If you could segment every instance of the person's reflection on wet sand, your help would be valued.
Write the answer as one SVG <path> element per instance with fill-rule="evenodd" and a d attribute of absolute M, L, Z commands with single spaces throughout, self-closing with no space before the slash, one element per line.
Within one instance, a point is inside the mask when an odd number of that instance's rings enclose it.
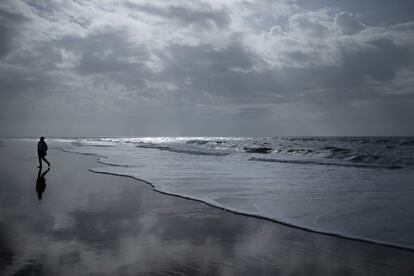
<path fill-rule="evenodd" d="M 36 190 L 38 197 L 39 202 L 41 199 L 42 201 L 42 195 L 46 188 L 46 181 L 45 176 L 50 170 L 50 168 L 49 168 L 45 171 L 42 174 L 42 168 L 39 168 L 38 175 L 36 183 Z"/>

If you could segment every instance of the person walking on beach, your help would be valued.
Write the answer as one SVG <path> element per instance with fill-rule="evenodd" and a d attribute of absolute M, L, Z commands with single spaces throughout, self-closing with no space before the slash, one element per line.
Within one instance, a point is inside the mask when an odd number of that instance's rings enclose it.
<path fill-rule="evenodd" d="M 41 168 L 42 166 L 42 160 L 48 164 L 48 167 L 50 167 L 50 162 L 44 157 L 48 154 L 47 153 L 48 148 L 46 142 L 43 140 L 46 139 L 42 136 L 41 138 L 40 136 L 40 140 L 38 143 L 38 148 L 37 146 L 38 152 L 38 158 L 39 164 L 38 168 Z"/>

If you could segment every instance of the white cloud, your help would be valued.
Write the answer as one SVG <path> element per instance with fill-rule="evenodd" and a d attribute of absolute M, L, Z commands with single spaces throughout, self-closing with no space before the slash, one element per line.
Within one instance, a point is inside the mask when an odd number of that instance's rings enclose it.
<path fill-rule="evenodd" d="M 351 13 L 343 11 L 335 15 L 335 24 L 343 33 L 348 35 L 352 35 L 366 28 L 366 26 L 360 22 L 357 21 Z"/>

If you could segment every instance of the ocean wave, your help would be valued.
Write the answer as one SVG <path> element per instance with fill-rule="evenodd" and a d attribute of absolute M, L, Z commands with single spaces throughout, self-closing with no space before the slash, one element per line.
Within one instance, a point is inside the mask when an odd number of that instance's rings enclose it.
<path fill-rule="evenodd" d="M 185 143 L 189 144 L 193 144 L 202 145 L 209 143 L 211 141 L 206 140 L 203 140 L 193 139 L 195 140 L 190 140 Z"/>
<path fill-rule="evenodd" d="M 313 165 L 334 166 L 346 167 L 363 168 L 385 169 L 400 169 L 404 168 L 402 166 L 392 165 L 369 164 L 347 163 L 333 162 L 329 162 L 310 160 L 277 159 L 273 158 L 260 158 L 252 157 L 248 160 L 255 161 L 269 162 L 282 163 L 300 164 L 307 165 Z"/>
<path fill-rule="evenodd" d="M 283 140 L 294 141 L 303 141 L 307 142 L 310 141 L 316 141 L 321 142 L 321 141 L 323 142 L 327 140 L 329 138 L 317 137 L 293 137 L 289 138 L 282 138 Z"/>
<path fill-rule="evenodd" d="M 406 141 L 401 141 L 400 145 L 407 146 L 407 145 L 412 146 L 414 145 L 414 140 L 404 140 Z"/>
<path fill-rule="evenodd" d="M 382 158 L 381 156 L 376 155 L 358 154 L 359 155 L 355 155 L 348 158 L 346 160 L 354 162 L 358 162 L 371 163 Z"/>
<path fill-rule="evenodd" d="M 75 141 L 70 143 L 75 146 L 84 146 L 101 147 L 114 147 L 114 144 L 109 144 L 105 142 L 100 142 L 102 143 L 96 142 Z"/>
<path fill-rule="evenodd" d="M 363 167 L 371 166 L 388 167 L 414 167 L 414 138 L 410 137 L 278 137 L 246 138 L 236 137 L 125 137 L 123 138 L 78 138 L 73 144 L 77 146 L 109 147 L 119 144 L 132 144 L 142 148 L 149 148 L 187 154 L 200 155 L 223 156 L 234 154 L 245 154 L 246 159 L 257 154 L 266 154 L 277 159 L 282 159 L 297 156 L 298 158 L 324 160 L 322 163 L 344 163 L 348 166 Z"/>
<path fill-rule="evenodd" d="M 150 144 L 138 144 L 140 145 L 136 145 L 136 147 L 140 148 L 155 149 L 164 150 L 168 150 L 169 148 L 169 146 L 160 145 Z"/>
<path fill-rule="evenodd" d="M 346 148 L 342 148 L 333 146 L 328 146 L 321 148 L 324 150 L 329 150 L 333 153 L 347 153 L 351 152 L 351 150 Z"/>
<path fill-rule="evenodd" d="M 269 153 L 273 151 L 273 148 L 265 147 L 244 147 L 243 150 L 248 153 L 257 153 L 264 154 Z"/>
<path fill-rule="evenodd" d="M 412 153 L 408 147 L 387 151 L 384 144 L 353 144 L 337 138 L 333 141 L 313 144 L 281 143 L 281 139 L 268 140 L 260 138 L 228 141 L 218 144 L 212 139 L 206 144 L 187 143 L 188 139 L 179 141 L 170 138 L 166 143 L 150 143 L 150 139 L 141 144 L 120 142 L 114 147 L 71 147 L 80 153 L 107 157 L 97 159 L 103 163 L 118 165 L 96 169 L 95 172 L 118 174 L 144 180 L 153 185 L 155 190 L 197 200 L 232 211 L 273 220 L 314 231 L 402 246 L 414 247 L 414 239 L 406 229 L 414 227 L 411 217 L 413 211 L 412 196 L 414 191 L 409 183 L 414 180 L 413 169 L 389 170 L 401 168 L 411 160 Z M 274 150 L 268 154 L 262 155 L 243 151 L 243 147 L 260 147 L 266 145 Z M 226 149 L 232 149 L 230 156 L 223 158 L 198 157 L 211 152 L 227 153 Z M 286 165 L 266 164 L 260 162 L 272 162 L 287 163 Z M 338 158 L 325 158 L 336 151 Z M 183 152 L 187 154 L 180 155 L 162 151 Z M 344 160 L 345 155 L 349 158 L 354 156 L 354 161 Z M 314 152 L 306 153 L 300 149 L 310 149 Z M 394 164 L 379 164 L 379 162 L 394 162 Z M 380 232 L 369 229 L 388 229 Z M 370 159 L 369 155 L 382 157 Z M 396 219 L 402 223 L 395 224 Z M 219 146 L 224 149 L 213 149 Z"/>
<path fill-rule="evenodd" d="M 288 154 L 308 154 L 314 152 L 313 150 L 309 149 L 298 149 L 294 148 L 296 149 L 287 149 L 286 152 Z"/>
<path fill-rule="evenodd" d="M 220 156 L 225 156 L 230 154 L 230 152 L 225 151 L 212 148 L 190 147 L 192 146 L 186 145 L 179 145 L 171 146 L 159 145 L 145 144 L 141 144 L 143 145 L 138 145 L 135 147 L 151 149 L 155 149 L 172 152 L 196 155 Z"/>

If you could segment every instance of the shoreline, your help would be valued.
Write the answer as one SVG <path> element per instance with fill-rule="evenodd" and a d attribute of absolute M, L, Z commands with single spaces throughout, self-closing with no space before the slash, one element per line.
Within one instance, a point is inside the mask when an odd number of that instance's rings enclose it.
<path fill-rule="evenodd" d="M 373 240 L 365 239 L 361 238 L 342 235 L 334 233 L 320 231 L 314 230 L 296 225 L 273 219 L 267 217 L 254 214 L 246 213 L 228 208 L 215 205 L 211 203 L 199 199 L 188 197 L 181 195 L 157 190 L 153 184 L 145 180 L 134 177 L 134 176 L 104 172 L 94 171 L 94 169 L 87 169 L 91 172 L 98 174 L 109 175 L 128 178 L 150 185 L 153 189 L 153 191 L 164 195 L 177 197 L 182 199 L 189 200 L 204 204 L 210 207 L 215 208 L 238 215 L 253 218 L 267 221 L 278 224 L 283 226 L 300 230 L 305 231 L 311 233 L 320 234 L 342 239 L 366 243 L 375 245 L 384 246 L 391 248 L 408 251 L 409 252 L 414 252 L 414 248 L 401 246 L 399 245 L 386 243 Z M 103 164 L 113 166 L 118 166 L 107 163 L 101 163 Z M 97 161 L 98 164 L 102 162 Z"/>
<path fill-rule="evenodd" d="M 90 274 L 109 275 L 181 274 L 192 275 L 351 275 L 408 275 L 414 272 L 414 253 L 405 250 L 324 235 L 285 226 L 275 222 L 237 214 L 202 203 L 156 192 L 149 184 L 134 179 L 91 172 L 87 169 L 96 164 L 96 157 L 69 154 L 52 148 L 49 156 L 53 165 L 47 176 L 47 185 L 42 201 L 38 201 L 34 188 L 37 172 L 33 144 L 17 142 L 12 145 L 8 143 L 1 149 L 2 173 L 3 180 L 0 184 L 0 249 L 4 261 L 0 265 L 0 272 L 5 274 L 34 273 L 45 275 L 83 275 Z"/>
<path fill-rule="evenodd" d="M 407 251 L 414 252 L 414 247 L 405 246 L 397 244 L 390 243 L 374 240 L 363 238 L 344 235 L 332 232 L 320 231 L 286 222 L 268 217 L 241 211 L 234 209 L 229 208 L 205 201 L 200 199 L 169 192 L 163 191 L 156 188 L 154 184 L 148 181 L 130 175 L 124 174 L 119 174 L 108 172 L 97 171 L 93 168 L 88 168 L 89 171 L 95 173 L 99 174 L 110 175 L 129 178 L 146 184 L 151 186 L 154 191 L 165 195 L 172 196 L 205 204 L 208 206 L 243 216 L 248 217 L 265 220 L 274 223 L 288 227 L 305 231 L 312 233 L 321 234 L 343 239 L 361 242 L 393 248 Z M 84 153 L 68 150 L 61 147 L 62 152 L 75 154 L 88 156 L 92 156 L 96 157 L 96 162 L 107 166 L 122 167 L 129 167 L 126 165 L 119 165 L 106 162 L 98 159 L 101 158 L 108 158 L 107 156 L 94 154 Z"/>

